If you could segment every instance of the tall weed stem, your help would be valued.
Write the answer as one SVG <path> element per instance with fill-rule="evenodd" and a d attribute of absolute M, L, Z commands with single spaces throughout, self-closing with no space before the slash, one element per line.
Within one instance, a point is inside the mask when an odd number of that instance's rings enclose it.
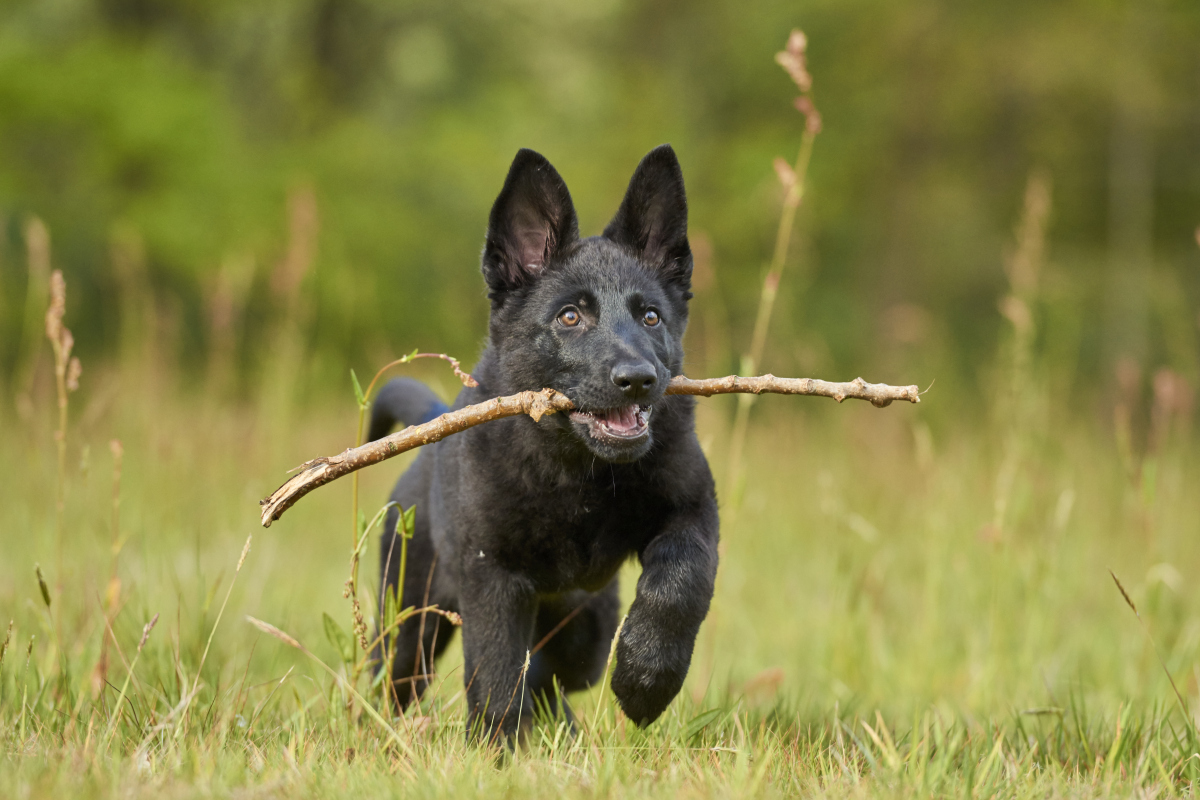
<path fill-rule="evenodd" d="M 821 128 L 821 118 L 811 99 L 812 80 L 807 71 L 806 58 L 807 41 L 802 31 L 794 30 L 789 38 L 786 49 L 776 55 L 776 60 L 788 73 L 802 93 L 795 101 L 795 107 L 805 118 L 805 126 L 796 160 L 791 166 L 781 158 L 775 160 L 775 168 L 785 190 L 772 258 L 762 285 L 750 348 L 741 358 L 740 375 L 755 375 L 761 362 L 780 281 L 790 247 L 796 215 L 805 194 L 806 179 L 815 139 Z M 728 480 L 726 494 L 728 506 L 733 511 L 739 504 L 742 464 L 750 410 L 756 395 L 740 394 L 731 437 Z"/>

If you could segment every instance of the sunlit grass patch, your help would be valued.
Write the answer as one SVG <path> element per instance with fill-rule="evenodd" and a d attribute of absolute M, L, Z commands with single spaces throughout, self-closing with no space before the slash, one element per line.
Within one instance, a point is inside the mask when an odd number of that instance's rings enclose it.
<path fill-rule="evenodd" d="M 1111 443 L 1084 426 L 1066 429 L 1015 491 L 1012 533 L 998 541 L 985 531 L 992 512 L 988 432 L 960 431 L 919 447 L 921 419 L 841 407 L 800 411 L 781 401 L 767 408 L 749 443 L 745 506 L 723 526 L 722 564 L 714 607 L 699 639 L 688 684 L 662 720 L 643 732 L 619 715 L 606 687 L 576 698 L 580 731 L 540 721 L 510 757 L 465 745 L 460 651 L 451 649 L 426 700 L 404 717 L 386 719 L 403 746 L 318 665 L 242 620 L 247 613 L 287 632 L 337 672 L 346 668 L 325 630 L 325 613 L 348 629 L 351 609 L 341 593 L 350 560 L 345 536 L 349 492 L 320 491 L 255 540 L 238 574 L 245 536 L 257 528 L 255 501 L 274 481 L 269 448 L 246 447 L 246 424 L 234 409 L 200 427 L 187 399 L 155 407 L 156 424 L 141 425 L 141 414 L 112 418 L 123 434 L 121 591 L 104 685 L 93 685 L 102 648 L 112 535 L 110 480 L 95 455 L 85 476 L 69 458 L 66 580 L 44 567 L 52 603 L 47 609 L 33 567 L 53 540 L 56 459 L 47 427 L 0 444 L 9 501 L 0 510 L 6 535 L 0 606 L 16 622 L 0 671 L 0 709 L 6 753 L 0 792 L 9 796 L 78 793 L 186 796 L 247 788 L 270 793 L 484 795 L 506 792 L 533 796 L 783 794 L 1040 795 L 1189 791 L 1200 767 L 1195 735 L 1198 597 L 1181 575 L 1196 561 L 1198 544 L 1187 526 L 1198 502 L 1185 490 L 1194 468 L 1183 450 L 1164 456 L 1163 488 L 1149 507 L 1130 486 Z M 313 413 L 289 447 L 295 455 L 337 450 L 353 433 L 344 416 Z M 1194 718 L 1185 718 L 1150 646 L 1105 570 L 1112 566 L 1137 604 Z M 701 418 L 719 468 L 725 410 L 715 403 Z M 379 502 L 395 469 L 363 473 L 363 503 Z M 382 709 L 366 672 L 357 687 Z M 157 613 L 160 620 L 136 656 L 145 625 Z M 1075 494 L 1068 514 L 1061 499 L 1068 488 Z"/>

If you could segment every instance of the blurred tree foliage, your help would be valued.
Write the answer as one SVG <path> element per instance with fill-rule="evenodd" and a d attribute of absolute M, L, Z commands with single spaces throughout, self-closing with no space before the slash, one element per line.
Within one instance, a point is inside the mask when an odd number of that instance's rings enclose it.
<path fill-rule="evenodd" d="M 689 183 L 693 229 L 712 243 L 711 269 L 698 297 L 697 325 L 708 325 L 702 370 L 732 370 L 747 337 L 782 195 L 770 161 L 794 155 L 802 122 L 789 103 L 794 89 L 772 58 L 796 25 L 808 33 L 815 95 L 825 120 L 764 369 L 905 381 L 957 376 L 969 387 L 996 349 L 1004 257 L 1028 173 L 1041 166 L 1055 183 L 1041 343 L 1087 383 L 1109 376 L 1118 356 L 1167 364 L 1194 378 L 1200 256 L 1193 232 L 1200 220 L 1200 4 L 1190 0 L 963 3 L 950 0 L 824 0 L 746 3 L 713 0 L 634 2 L 297 0 L 7 0 L 0 16 L 0 380 L 17 369 L 26 301 L 24 221 L 36 214 L 50 226 L 55 261 L 71 283 L 69 318 L 85 358 L 117 353 L 122 333 L 120 242 L 139 241 L 157 328 L 148 332 L 196 377 L 212 346 L 216 298 L 232 284 L 246 286 L 245 318 L 235 344 L 242 377 L 256 369 L 274 319 L 289 312 L 271 287 L 288 254 L 288 196 L 310 186 L 316 201 L 317 248 L 304 280 L 303 332 L 314 376 L 344 376 L 347 363 L 365 366 L 418 345 L 471 357 L 485 331 L 486 301 L 476 266 L 488 209 L 515 149 L 533 146 L 554 161 L 573 190 L 585 232 L 598 232 L 614 209 L 638 157 L 662 141 L 676 145 Z"/>

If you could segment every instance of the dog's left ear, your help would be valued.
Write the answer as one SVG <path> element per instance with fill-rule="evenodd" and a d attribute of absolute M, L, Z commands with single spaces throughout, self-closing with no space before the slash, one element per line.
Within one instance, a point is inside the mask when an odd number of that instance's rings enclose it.
<path fill-rule="evenodd" d="M 682 172 L 672 146 L 665 144 L 656 148 L 644 157 L 636 169 L 620 207 L 604 232 L 604 236 L 631 249 L 648 265 L 663 272 L 667 279 L 681 286 L 685 292 L 689 289 L 692 270 L 692 257 L 687 237 L 687 205 Z"/>

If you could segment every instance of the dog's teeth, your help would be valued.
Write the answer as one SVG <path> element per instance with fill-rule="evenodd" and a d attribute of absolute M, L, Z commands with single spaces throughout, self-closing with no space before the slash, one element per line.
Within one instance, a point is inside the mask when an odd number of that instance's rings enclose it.
<path fill-rule="evenodd" d="M 570 415 L 572 421 L 586 424 L 591 427 L 593 436 L 600 437 L 602 431 L 606 431 L 611 435 L 626 437 L 640 436 L 642 432 L 647 426 L 650 408 L 637 405 L 628 406 L 592 412 L 572 411 Z"/>

